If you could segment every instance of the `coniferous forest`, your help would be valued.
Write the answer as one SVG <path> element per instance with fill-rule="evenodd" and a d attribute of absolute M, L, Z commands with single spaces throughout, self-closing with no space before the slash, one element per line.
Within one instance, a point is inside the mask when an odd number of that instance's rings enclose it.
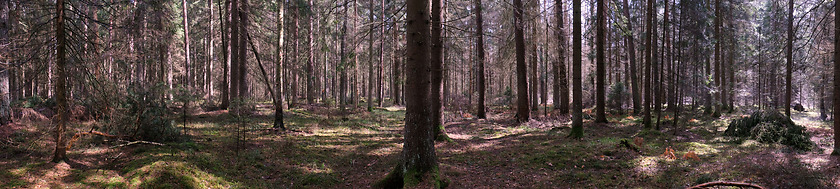
<path fill-rule="evenodd" d="M 835 118 L 840 97 L 840 51 L 836 51 L 840 33 L 840 7 L 833 0 L 306 0 L 0 0 L 0 188 L 732 188 L 840 188 L 840 124 Z"/>

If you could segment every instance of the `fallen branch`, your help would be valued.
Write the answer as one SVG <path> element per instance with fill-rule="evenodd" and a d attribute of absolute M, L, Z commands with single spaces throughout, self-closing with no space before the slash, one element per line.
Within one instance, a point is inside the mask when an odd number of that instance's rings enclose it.
<path fill-rule="evenodd" d="M 133 141 L 128 143 L 115 146 L 110 147 L 111 149 L 123 147 L 132 145 L 137 144 L 147 144 L 161 146 L 165 146 L 165 144 L 155 142 L 145 141 Z"/>
<path fill-rule="evenodd" d="M 78 140 L 81 136 L 88 135 L 97 135 L 106 137 L 111 138 L 122 138 L 119 136 L 111 135 L 106 133 L 90 130 L 92 131 L 76 133 L 68 142 L 66 149 L 69 150 L 73 146 L 74 142 Z"/>
<path fill-rule="evenodd" d="M 715 182 L 711 182 L 705 183 L 690 187 L 687 189 L 698 189 L 710 187 L 719 186 L 724 186 L 743 187 L 747 187 L 760 189 L 764 189 L 764 188 L 756 184 L 748 183 L 735 182 L 723 181 L 713 181 Z"/>

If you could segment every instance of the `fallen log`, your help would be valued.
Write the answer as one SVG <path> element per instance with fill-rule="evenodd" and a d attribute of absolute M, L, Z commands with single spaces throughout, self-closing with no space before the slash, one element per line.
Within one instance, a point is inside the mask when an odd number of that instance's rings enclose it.
<path fill-rule="evenodd" d="M 620 143 L 620 145 L 638 153 L 641 153 L 641 150 L 636 146 L 632 144 L 627 140 L 626 139 L 622 139 Z"/>
<path fill-rule="evenodd" d="M 71 149 L 75 141 L 76 142 L 81 136 L 88 135 L 97 135 L 106 137 L 111 138 L 120 138 L 120 136 L 111 135 L 109 134 L 97 131 L 91 130 L 92 131 L 76 133 L 68 142 L 66 149 L 68 150 Z"/>
<path fill-rule="evenodd" d="M 687 189 L 698 189 L 711 187 L 718 186 L 724 186 L 743 187 L 747 187 L 751 188 L 764 189 L 764 187 L 751 183 L 734 182 L 724 181 L 715 181 L 711 182 L 705 183 L 690 187 Z"/>

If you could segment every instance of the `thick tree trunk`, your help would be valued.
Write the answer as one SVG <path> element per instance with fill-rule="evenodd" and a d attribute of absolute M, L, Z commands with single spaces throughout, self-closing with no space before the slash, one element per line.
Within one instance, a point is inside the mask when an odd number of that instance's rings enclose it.
<path fill-rule="evenodd" d="M 57 16 L 55 21 L 56 37 L 56 78 L 54 78 L 56 81 L 55 89 L 57 93 L 56 98 L 58 110 L 58 115 L 59 121 L 55 130 L 56 146 L 52 162 L 58 162 L 67 160 L 66 153 L 66 142 L 64 139 L 68 115 L 68 105 L 66 93 L 66 75 L 65 71 L 66 59 L 66 51 L 65 20 L 65 4 L 64 0 L 56 0 L 56 12 Z"/>
<path fill-rule="evenodd" d="M 442 93 L 443 63 L 444 59 L 443 48 L 443 40 L 442 36 L 443 32 L 442 14 L 443 6 L 443 0 L 431 0 L 431 13 L 432 17 L 431 34 L 431 40 L 430 75 L 431 78 L 430 99 L 432 122 L 435 140 L 442 141 L 448 140 L 448 137 L 445 132 L 443 114 L 442 98 L 441 91 Z"/>
<path fill-rule="evenodd" d="M 275 1 L 279 7 L 276 11 L 275 14 L 277 18 L 276 24 L 277 30 L 277 42 L 275 48 L 276 52 L 275 65 L 275 80 L 274 89 L 275 87 L 274 99 L 276 100 L 275 105 L 275 120 L 273 128 L 278 129 L 285 129 L 283 122 L 283 113 L 282 106 L 283 108 L 282 82 L 283 82 L 282 78 L 283 60 L 285 57 L 283 53 L 284 36 L 285 36 L 284 30 L 284 26 L 285 16 L 284 18 L 285 2 L 283 1 Z"/>
<path fill-rule="evenodd" d="M 605 69 L 606 65 L 605 54 L 605 47 L 606 13 L 605 7 L 606 8 L 604 0 L 597 0 L 597 13 L 596 46 L 596 78 L 597 82 L 596 87 L 596 114 L 595 123 L 607 123 L 605 111 Z"/>
<path fill-rule="evenodd" d="M 527 67 L 525 57 L 525 51 L 526 47 L 524 41 L 523 26 L 524 28 L 523 9 L 521 0 L 513 0 L 514 10 L 514 26 L 516 54 L 517 91 L 517 113 L 516 117 L 519 122 L 527 122 L 530 118 L 530 113 L 528 92 Z"/>
<path fill-rule="evenodd" d="M 477 117 L 480 119 L 486 119 L 485 94 L 486 90 L 485 75 L 485 62 L 484 39 L 482 9 L 482 0 L 475 0 L 475 6 L 476 35 L 477 65 L 478 63 L 477 72 L 478 98 L 477 102 Z"/>
<path fill-rule="evenodd" d="M 248 0 L 239 0 L 240 4 L 239 19 L 239 25 L 240 29 L 239 34 L 239 51 L 238 72 L 239 91 L 239 98 L 243 101 L 247 100 L 250 96 L 247 79 L 247 27 L 249 23 L 248 17 L 249 11 L 249 4 Z"/>
<path fill-rule="evenodd" d="M 430 70 L 430 53 L 431 49 L 429 4 L 428 0 L 407 0 L 406 5 L 407 18 L 406 32 L 412 35 L 407 35 L 407 70 L 417 70 L 407 73 L 406 82 L 406 123 L 404 132 L 405 140 L 400 163 L 394 169 L 383 181 L 378 183 L 376 187 L 387 188 L 402 188 L 406 186 L 410 188 L 422 183 L 434 183 L 434 186 L 439 186 L 439 176 L 434 143 L 433 128 L 431 121 L 432 112 L 429 108 L 431 99 L 430 92 L 430 73 L 422 70 Z M 422 179 L 437 179 L 431 181 Z"/>
<path fill-rule="evenodd" d="M 582 138 L 583 136 L 582 90 L 582 56 L 581 22 L 581 0 L 572 0 L 573 9 L 572 12 L 572 43 L 573 41 L 572 66 L 573 93 L 572 102 L 572 129 L 569 135 L 574 138 Z"/>
<path fill-rule="evenodd" d="M 554 106 L 560 114 L 569 114 L 569 97 L 568 80 L 566 66 L 566 57 L 567 47 L 566 28 L 565 30 L 566 23 L 564 17 L 563 0 L 555 0 L 555 22 L 557 23 L 556 36 L 558 39 L 557 51 L 558 57 L 554 65 L 553 81 L 554 83 L 553 87 L 554 95 Z"/>
<path fill-rule="evenodd" d="M 239 32 L 241 28 L 240 27 L 240 22 L 238 18 L 240 8 L 239 7 L 239 0 L 232 0 L 229 7 L 230 39 L 229 49 L 230 57 L 230 68 L 229 66 L 230 77 L 229 84 L 230 82 L 229 99 L 233 104 L 232 108 L 235 112 L 239 110 L 240 97 L 241 99 L 239 88 L 240 82 L 238 81 L 239 77 L 240 55 L 239 47 L 240 36 Z"/>
<path fill-rule="evenodd" d="M 225 8 L 226 12 L 222 14 L 220 10 L 219 18 L 222 25 L 221 29 L 222 33 L 222 54 L 224 61 L 222 64 L 223 70 L 222 76 L 221 91 L 221 97 L 220 109 L 228 109 L 229 105 L 230 96 L 230 92 L 229 71 L 231 60 L 231 48 L 229 39 L 231 35 L 230 23 L 231 1 L 225 1 Z M 171 90 L 171 77 L 169 80 Z M 223 14 L 227 18 L 223 18 Z M 169 69 L 171 70 L 171 64 Z M 170 72 L 170 78 L 171 76 L 171 71 Z"/>

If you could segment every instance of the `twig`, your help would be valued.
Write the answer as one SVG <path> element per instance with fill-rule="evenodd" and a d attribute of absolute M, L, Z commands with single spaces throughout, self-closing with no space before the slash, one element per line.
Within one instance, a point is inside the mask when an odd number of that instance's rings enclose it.
<path fill-rule="evenodd" d="M 764 188 L 756 184 L 748 183 L 737 182 L 721 181 L 713 181 L 715 182 L 711 182 L 705 183 L 690 187 L 687 189 L 697 189 L 710 187 L 717 186 L 726 186 L 743 187 L 747 187 L 760 189 L 764 189 Z"/>

